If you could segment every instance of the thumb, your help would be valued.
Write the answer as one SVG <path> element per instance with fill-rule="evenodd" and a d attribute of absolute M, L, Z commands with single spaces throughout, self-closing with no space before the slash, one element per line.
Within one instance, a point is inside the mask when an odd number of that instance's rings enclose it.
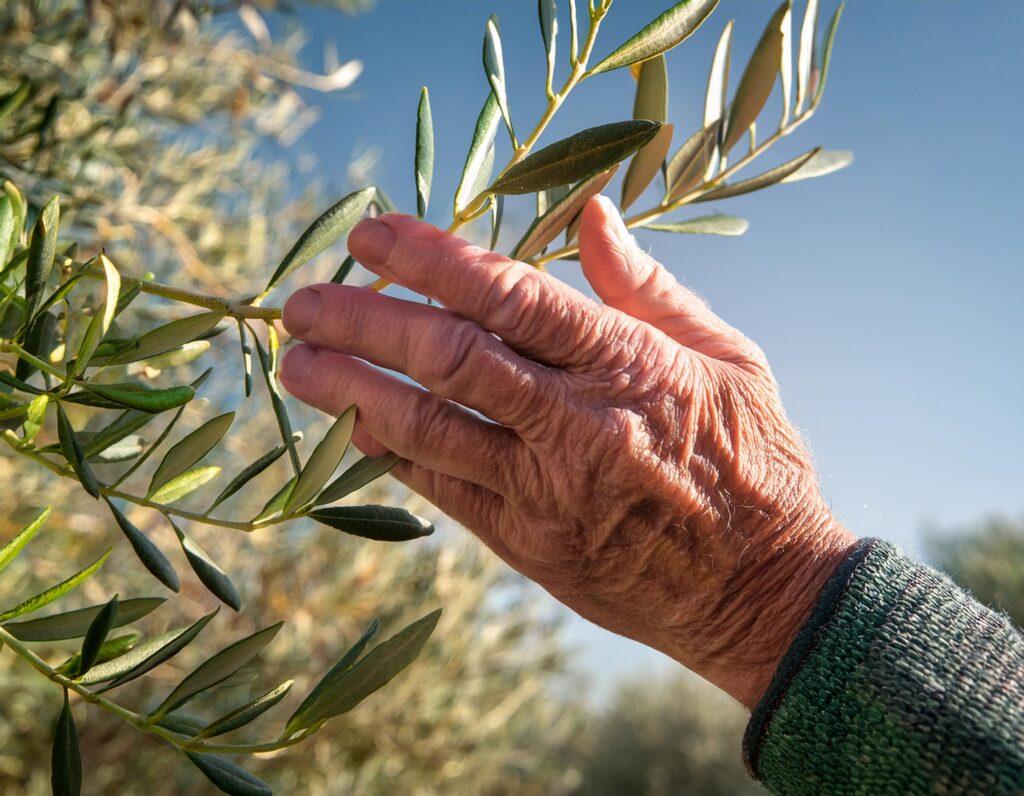
<path fill-rule="evenodd" d="M 677 281 L 671 273 L 641 248 L 628 230 L 613 202 L 604 196 L 595 196 L 583 208 L 578 236 L 581 264 L 584 275 L 598 296 L 604 303 L 660 330 L 681 344 L 707 356 L 745 366 L 752 365 L 762 372 L 768 368 L 763 355 L 752 342 L 713 313 L 704 301 Z"/>

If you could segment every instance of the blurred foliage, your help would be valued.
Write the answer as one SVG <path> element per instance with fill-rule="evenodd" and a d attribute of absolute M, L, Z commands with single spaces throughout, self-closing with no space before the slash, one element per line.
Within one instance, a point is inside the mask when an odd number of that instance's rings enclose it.
<path fill-rule="evenodd" d="M 926 547 L 934 564 L 971 592 L 982 602 L 1003 611 L 1020 627 L 1024 627 L 1024 521 L 994 516 L 967 530 L 943 532 L 932 529 L 926 533 Z"/>

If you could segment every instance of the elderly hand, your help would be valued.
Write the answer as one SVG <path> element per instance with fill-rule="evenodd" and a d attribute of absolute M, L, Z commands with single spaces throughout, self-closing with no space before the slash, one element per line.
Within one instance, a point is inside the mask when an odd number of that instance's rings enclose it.
<path fill-rule="evenodd" d="M 438 301 L 444 308 L 401 300 L 360 288 L 323 284 L 299 290 L 284 307 L 284 326 L 306 343 L 287 353 L 281 379 L 291 394 L 331 414 L 358 405 L 357 445 L 376 456 L 390 449 L 403 458 L 392 473 L 473 531 L 503 559 L 587 619 L 667 653 L 752 708 L 758 700 L 823 584 L 856 540 L 832 518 L 818 488 L 809 455 L 783 411 L 769 367 L 758 347 L 720 319 L 637 246 L 609 201 L 600 197 L 587 203 L 579 232 L 581 266 L 604 306 L 540 271 L 477 247 L 410 217 L 391 215 L 361 222 L 349 235 L 349 250 L 368 270 Z M 426 390 L 387 375 L 373 364 L 406 374 Z"/>

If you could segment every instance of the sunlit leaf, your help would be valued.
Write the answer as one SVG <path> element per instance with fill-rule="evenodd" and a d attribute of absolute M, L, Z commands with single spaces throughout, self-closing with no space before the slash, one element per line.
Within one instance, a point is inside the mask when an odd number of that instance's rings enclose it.
<path fill-rule="evenodd" d="M 625 210 L 637 199 L 658 173 L 664 162 L 672 138 L 672 125 L 664 125 L 650 142 L 636 152 L 629 164 L 622 185 L 621 209 Z M 634 103 L 633 119 L 648 119 L 664 123 L 668 110 L 668 83 L 666 63 L 663 54 L 641 63 Z"/>
<path fill-rule="evenodd" d="M 666 166 L 666 201 L 677 200 L 702 183 L 713 162 L 718 141 L 719 123 L 715 122 L 693 134 L 673 156 Z"/>
<path fill-rule="evenodd" d="M 124 655 L 107 663 L 95 666 L 82 681 L 85 685 L 113 680 L 101 690 L 109 690 L 139 677 L 174 656 L 192 642 L 219 611 L 218 608 L 202 617 L 189 627 L 177 629 L 145 641 Z"/>
<path fill-rule="evenodd" d="M 801 29 L 797 67 L 797 89 L 796 110 L 797 114 L 803 109 L 805 102 L 810 96 L 809 85 L 814 56 L 818 9 L 818 0 L 808 0 Z"/>
<path fill-rule="evenodd" d="M 225 648 L 203 662 L 180 682 L 154 712 L 155 717 L 164 715 L 181 706 L 196 695 L 220 682 L 233 674 L 260 653 L 279 631 L 283 623 L 277 623 L 242 639 Z"/>
<path fill-rule="evenodd" d="M 294 477 L 288 481 L 269 499 L 261 510 L 251 521 L 254 524 L 259 524 L 276 517 L 281 514 L 283 508 L 294 488 L 297 479 Z"/>
<path fill-rule="evenodd" d="M 704 120 L 704 126 L 708 127 L 721 119 L 726 105 L 730 60 L 731 40 L 734 23 L 731 19 L 725 26 L 718 42 L 710 69 L 705 99 Z"/>
<path fill-rule="evenodd" d="M 792 29 L 792 0 L 789 0 L 787 10 L 780 24 L 780 29 L 782 36 L 780 67 L 779 71 L 782 97 L 783 112 L 780 127 L 785 127 L 789 121 L 791 110 L 793 74 Z"/>
<path fill-rule="evenodd" d="M 149 499 L 158 504 L 170 504 L 192 493 L 216 477 L 221 471 L 220 466 L 204 466 L 189 470 L 171 479 L 152 494 Z"/>
<path fill-rule="evenodd" d="M 735 216 L 720 214 L 714 214 L 678 222 L 656 223 L 645 224 L 643 228 L 657 231 L 692 234 L 705 234 L 725 236 L 738 236 L 744 234 L 750 225 L 747 220 Z"/>
<path fill-rule="evenodd" d="M 497 103 L 500 113 L 506 124 L 510 136 L 515 146 L 516 141 L 508 105 L 502 47 L 496 14 L 492 14 L 486 24 L 483 48 L 483 65 L 487 79 Z"/>
<path fill-rule="evenodd" d="M 317 495 L 333 474 L 348 448 L 355 425 L 356 411 L 354 405 L 340 415 L 324 437 L 315 448 L 301 472 L 297 482 L 283 509 L 283 514 L 288 514 L 305 505 Z"/>
<path fill-rule="evenodd" d="M 152 479 L 147 495 L 151 496 L 161 487 L 177 476 L 195 465 L 217 445 L 232 423 L 235 416 L 235 412 L 228 412 L 211 419 L 185 437 L 168 450 Z"/>
<path fill-rule="evenodd" d="M 33 441 L 42 427 L 45 421 L 46 413 L 49 402 L 49 396 L 46 394 L 35 396 L 30 403 L 26 412 L 23 427 L 23 441 L 27 443 Z"/>
<path fill-rule="evenodd" d="M 797 170 L 781 180 L 780 183 L 789 183 L 826 175 L 844 169 L 853 163 L 854 155 L 852 151 L 846 150 L 829 151 L 821 150 Z"/>
<path fill-rule="evenodd" d="M 0 572 L 4 569 L 19 555 L 22 550 L 44 525 L 51 511 L 51 507 L 47 506 L 35 518 L 4 545 L 0 550 Z"/>
<path fill-rule="evenodd" d="M 187 751 L 185 753 L 189 760 L 219 789 L 230 796 L 272 796 L 273 791 L 267 784 L 251 773 L 217 755 Z"/>
<path fill-rule="evenodd" d="M 118 526 L 128 540 L 137 556 L 150 573 L 168 588 L 175 592 L 180 591 L 180 583 L 176 573 L 170 562 L 155 544 L 133 524 L 126 517 L 114 504 L 109 498 L 104 498 Z"/>
<path fill-rule="evenodd" d="M 68 689 L 63 688 L 63 705 L 54 729 L 51 756 L 51 791 L 54 796 L 77 796 L 81 793 L 82 767 L 77 732 L 69 701 Z"/>
<path fill-rule="evenodd" d="M 133 342 L 126 348 L 102 363 L 110 365 L 124 364 L 147 359 L 180 347 L 185 344 L 200 338 L 210 332 L 226 315 L 220 311 L 209 311 L 175 320 L 149 331 Z"/>
<path fill-rule="evenodd" d="M 422 87 L 417 114 L 415 160 L 415 179 L 418 217 L 423 219 L 428 209 L 434 165 L 434 137 L 432 117 L 429 99 L 428 88 Z"/>
<path fill-rule="evenodd" d="M 653 139 L 636 153 L 629 164 L 622 188 L 621 207 L 623 211 L 633 204 L 661 171 L 671 144 L 673 132 L 673 124 L 664 124 Z"/>
<path fill-rule="evenodd" d="M 116 594 L 110 601 L 99 610 L 87 629 L 84 636 L 76 672 L 78 676 L 84 675 L 95 664 L 110 631 L 115 625 L 118 614 L 118 598 Z"/>
<path fill-rule="evenodd" d="M 363 457 L 346 470 L 318 495 L 313 505 L 320 505 L 334 502 L 347 496 L 387 473 L 401 459 L 395 454 L 390 452 L 380 457 Z"/>
<path fill-rule="evenodd" d="M 85 682 L 98 665 L 112 660 L 126 653 L 135 647 L 141 637 L 138 632 L 129 632 L 129 633 L 109 638 L 101 646 L 94 665 L 83 679 L 75 678 L 80 682 Z M 56 671 L 67 676 L 73 676 L 79 669 L 81 656 L 77 654 L 56 667 Z"/>
<path fill-rule="evenodd" d="M 719 0 L 682 0 L 654 20 L 617 48 L 603 60 L 590 70 L 588 74 L 594 74 L 619 68 L 644 61 L 672 49 L 692 34 L 703 22 L 717 6 Z"/>
<path fill-rule="evenodd" d="M 153 370 L 160 370 L 184 365 L 194 361 L 207 352 L 211 347 L 211 340 L 195 340 L 164 353 L 142 361 L 140 365 Z"/>
<path fill-rule="evenodd" d="M 821 150 L 817 148 L 759 175 L 739 182 L 724 185 L 699 196 L 692 201 L 696 203 L 727 198 L 751 192 L 780 182 L 806 164 Z"/>
<path fill-rule="evenodd" d="M 75 363 L 68 376 L 74 378 L 84 371 L 103 337 L 108 331 L 115 317 L 121 282 L 119 273 L 110 260 L 102 253 L 96 257 L 104 272 L 104 301 L 101 309 L 91 320 L 77 352 Z"/>
<path fill-rule="evenodd" d="M 210 723 L 198 733 L 197 738 L 204 738 L 215 737 L 232 731 L 250 723 L 281 701 L 287 694 L 293 684 L 293 680 L 288 680 L 269 692 Z"/>
<path fill-rule="evenodd" d="M 432 534 L 434 529 L 432 524 L 402 508 L 376 505 L 333 507 L 313 510 L 308 514 L 311 518 L 328 526 L 356 536 L 381 541 L 405 541 L 423 537 Z"/>
<path fill-rule="evenodd" d="M 604 171 L 623 160 L 651 140 L 661 127 L 661 123 L 645 120 L 629 120 L 590 128 L 563 139 L 535 152 L 510 168 L 489 187 L 492 192 L 503 194 L 524 194 L 577 182 Z"/>
<path fill-rule="evenodd" d="M 58 197 L 54 195 L 39 212 L 32 234 L 26 266 L 25 293 L 29 317 L 34 316 L 42 301 L 56 253 L 56 241 L 59 224 L 60 210 Z"/>
<path fill-rule="evenodd" d="M 790 0 L 786 0 L 771 18 L 748 63 L 736 92 L 729 115 L 722 150 L 727 153 L 738 143 L 757 118 L 768 99 L 780 68 L 783 44 L 782 22 L 790 12 Z"/>
<path fill-rule="evenodd" d="M 287 736 L 329 718 L 348 712 L 371 694 L 384 686 L 416 658 L 436 626 L 441 614 L 440 608 L 410 625 L 391 638 L 377 646 L 364 657 L 343 671 L 336 672 L 337 667 L 328 674 L 330 681 L 323 686 L 317 685 L 318 695 L 309 704 L 305 702 L 289 720 L 285 730 Z"/>
<path fill-rule="evenodd" d="M 590 198 L 600 192 L 610 181 L 618 167 L 614 168 L 583 181 L 574 187 L 542 216 L 535 220 L 511 253 L 512 259 L 528 259 L 541 251 L 562 232 L 579 213 Z"/>
<path fill-rule="evenodd" d="M 318 255 L 347 235 L 364 214 L 375 194 L 375 188 L 369 187 L 349 194 L 325 212 L 308 228 L 302 234 L 280 263 L 270 279 L 265 290 L 269 291 L 290 273 Z"/>
<path fill-rule="evenodd" d="M 9 256 L 13 247 L 13 240 L 16 228 L 16 222 L 12 206 L 9 198 L 5 195 L 0 195 L 0 268 L 7 264 Z"/>
<path fill-rule="evenodd" d="M 205 587 L 220 600 L 236 611 L 240 610 L 241 601 L 235 586 L 226 574 L 208 555 L 197 543 L 188 536 L 172 521 L 171 524 L 177 536 L 188 561 L 191 567 Z"/>
<path fill-rule="evenodd" d="M 89 495 L 95 498 L 99 497 L 101 487 L 86 459 L 85 455 L 75 432 L 61 404 L 57 401 L 58 439 L 64 456 L 74 471 L 81 485 Z"/>
<path fill-rule="evenodd" d="M 105 464 L 121 462 L 136 458 L 142 454 L 144 449 L 142 437 L 135 435 L 129 435 L 122 440 L 105 448 L 99 453 L 88 457 L 89 463 L 101 463 Z M 85 437 L 81 434 L 83 445 L 87 443 Z"/>
<path fill-rule="evenodd" d="M 493 91 L 491 91 L 477 119 L 472 139 L 458 187 L 455 195 L 454 210 L 456 216 L 468 205 L 471 200 L 485 188 L 490 179 L 494 158 L 493 143 L 501 117 L 500 110 Z"/>
<path fill-rule="evenodd" d="M 260 474 L 273 464 L 286 452 L 287 448 L 283 445 L 269 451 L 241 471 L 224 489 L 217 497 L 206 512 L 210 513 L 215 508 L 242 488 L 246 483 Z"/>
<path fill-rule="evenodd" d="M 83 636 L 92 622 L 106 605 L 95 605 L 85 608 L 56 614 L 36 619 L 7 623 L 3 626 L 6 631 L 20 640 L 28 642 L 39 642 L 71 639 Z M 111 627 L 116 628 L 129 624 L 148 614 L 165 602 L 163 598 L 150 597 L 129 599 L 119 603 L 117 615 Z"/>
<path fill-rule="evenodd" d="M 94 574 L 103 564 L 109 556 L 111 551 L 107 550 L 101 557 L 84 569 L 58 584 L 24 601 L 13 608 L 0 613 L 0 623 L 35 611 L 53 602 L 71 591 Z"/>
<path fill-rule="evenodd" d="M 840 3 L 831 20 L 825 36 L 825 43 L 817 83 L 814 89 L 814 98 L 811 105 L 816 108 L 820 103 L 822 98 L 829 71 L 833 46 L 837 29 L 846 3 Z"/>

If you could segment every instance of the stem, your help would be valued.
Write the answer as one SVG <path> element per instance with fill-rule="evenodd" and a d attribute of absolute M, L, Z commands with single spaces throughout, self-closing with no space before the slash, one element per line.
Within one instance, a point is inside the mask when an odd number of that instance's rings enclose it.
<path fill-rule="evenodd" d="M 0 343 L 0 352 L 6 352 L 13 353 L 21 359 L 32 364 L 35 368 L 56 378 L 63 382 L 66 378 L 66 374 L 62 373 L 47 362 L 25 351 L 23 347 L 16 343 L 3 339 Z"/>
<path fill-rule="evenodd" d="M 182 750 L 220 754 L 272 752 L 296 744 L 308 737 L 313 732 L 305 732 L 287 740 L 280 740 L 258 744 L 210 744 L 203 740 L 197 741 L 151 723 L 145 716 L 134 712 L 97 694 L 74 680 L 60 674 L 28 647 L 0 626 L 0 641 L 50 681 L 76 693 L 86 701 L 112 713 L 142 732 L 157 736 Z"/>

